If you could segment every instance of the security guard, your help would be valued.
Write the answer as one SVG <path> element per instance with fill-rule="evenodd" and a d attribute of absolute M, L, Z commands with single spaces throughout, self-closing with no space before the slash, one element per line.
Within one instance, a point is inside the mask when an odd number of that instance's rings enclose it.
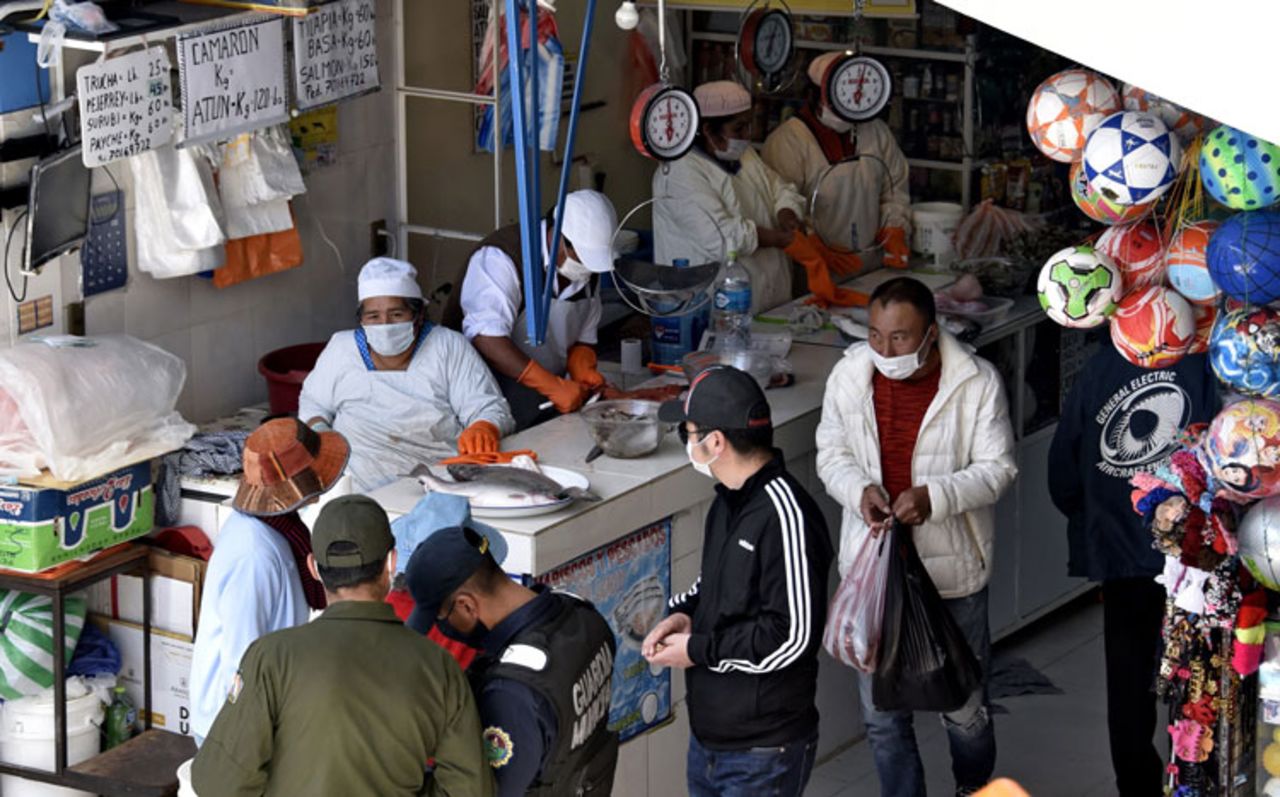
<path fill-rule="evenodd" d="M 615 639 L 604 618 L 586 601 L 540 586 L 530 590 L 506 576 L 489 551 L 489 540 L 469 524 L 435 532 L 415 549 L 405 573 L 416 604 L 407 624 L 422 634 L 434 623 L 446 635 L 482 646 L 483 652 L 468 671 L 480 709 L 486 754 L 496 776 L 499 797 L 611 794 L 619 742 L 608 726 Z"/>
<path fill-rule="evenodd" d="M 367 496 L 345 496 L 328 503 L 316 520 L 307 567 L 325 586 L 329 606 L 315 622 L 263 636 L 246 651 L 225 703 L 193 764 L 193 786 L 204 797 L 251 794 L 347 797 L 351 795 L 493 795 L 493 777 L 485 763 L 478 715 L 463 673 L 439 646 L 404 627 L 385 600 L 396 565 L 394 541 L 385 512 Z"/>

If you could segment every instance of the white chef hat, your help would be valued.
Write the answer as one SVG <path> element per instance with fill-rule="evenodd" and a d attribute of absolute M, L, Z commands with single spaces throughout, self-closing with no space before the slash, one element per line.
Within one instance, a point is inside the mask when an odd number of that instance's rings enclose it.
<path fill-rule="evenodd" d="M 367 262 L 361 270 L 358 280 L 358 298 L 361 302 L 370 297 L 389 296 L 413 299 L 422 299 L 423 295 L 417 280 L 417 271 L 411 264 L 405 261 L 384 257 L 378 257 Z"/>
<path fill-rule="evenodd" d="M 565 199 L 565 212 L 562 228 L 563 235 L 573 247 L 583 265 L 596 274 L 612 271 L 617 254 L 613 246 L 613 239 L 618 223 L 616 212 L 610 200 L 602 193 L 590 190 L 580 190 L 568 194 Z"/>
<path fill-rule="evenodd" d="M 850 54 L 845 51 L 834 51 L 822 54 L 812 60 L 809 65 L 808 70 L 808 75 L 811 81 L 816 85 L 821 86 L 826 73 L 829 67 L 834 63 Z"/>
<path fill-rule="evenodd" d="M 694 91 L 694 96 L 698 106 L 700 115 L 704 118 L 715 118 L 733 116 L 751 109 L 752 99 L 748 90 L 735 81 L 719 80 L 700 84 Z"/>

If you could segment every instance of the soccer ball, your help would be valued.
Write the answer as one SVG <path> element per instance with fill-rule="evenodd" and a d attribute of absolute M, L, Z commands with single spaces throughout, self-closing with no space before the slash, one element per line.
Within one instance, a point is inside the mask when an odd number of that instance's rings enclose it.
<path fill-rule="evenodd" d="M 1242 302 L 1259 305 L 1273 302 L 1280 298 L 1280 211 L 1256 211 L 1237 213 L 1221 225 L 1210 238 L 1207 254 L 1208 267 L 1213 280 L 1226 294 Z"/>
<path fill-rule="evenodd" d="M 1026 125 L 1032 141 L 1041 152 L 1054 160 L 1066 163 L 1078 160 L 1090 133 L 1103 119 L 1121 108 L 1120 96 L 1110 82 L 1096 73 L 1082 69 L 1069 69 L 1049 77 L 1035 90 L 1027 108 Z"/>
<path fill-rule="evenodd" d="M 1190 304 L 1178 294 L 1161 286 L 1150 286 L 1129 292 L 1118 304 L 1111 323 L 1111 338 L 1118 352 L 1130 362 L 1140 367 L 1152 369 L 1164 368 L 1173 365 L 1186 354 L 1195 335 L 1195 316 Z"/>
<path fill-rule="evenodd" d="M 1085 175 L 1094 188 L 1112 201 L 1122 205 L 1145 204 L 1156 201 L 1172 186 L 1181 162 L 1181 144 L 1160 119 L 1149 113 L 1122 111 L 1105 118 L 1089 136 L 1084 151 Z"/>
<path fill-rule="evenodd" d="M 1218 314 L 1217 305 L 1209 304 L 1192 306 L 1195 317 L 1196 332 L 1187 354 L 1200 354 L 1205 353 L 1209 350 L 1211 337 Z"/>
<path fill-rule="evenodd" d="M 1126 290 L 1163 283 L 1164 274 L 1164 249 L 1158 227 L 1151 220 L 1132 224 L 1110 227 L 1098 239 L 1095 248 L 1111 257 L 1121 269 Z"/>
<path fill-rule="evenodd" d="M 1220 293 L 1207 268 L 1206 253 L 1211 235 L 1218 228 L 1218 223 L 1213 221 L 1202 221 L 1180 229 L 1171 239 L 1165 259 L 1167 276 L 1173 288 L 1190 301 L 1200 305 L 1209 305 L 1215 302 Z"/>
<path fill-rule="evenodd" d="M 1244 502 L 1268 497 L 1280 492 L 1280 414 L 1280 404 L 1267 399 L 1246 399 L 1227 407 L 1214 419 L 1204 437 L 1203 446 L 1210 474 L 1230 494 Z"/>
<path fill-rule="evenodd" d="M 1280 592 L 1280 497 L 1270 497 L 1259 502 L 1248 510 L 1237 529 L 1240 559 L 1257 581 L 1267 589 Z"/>
<path fill-rule="evenodd" d="M 1176 136 L 1185 147 L 1204 131 L 1207 123 L 1204 117 L 1132 84 L 1123 84 L 1122 97 L 1124 110 L 1152 113 L 1159 117 Z"/>
<path fill-rule="evenodd" d="M 1073 328 L 1091 328 L 1102 324 L 1113 311 L 1122 292 L 1122 279 L 1120 270 L 1108 256 L 1086 245 L 1065 248 L 1049 258 L 1041 270 L 1037 285 L 1040 304 L 1050 318 L 1062 326 Z"/>
<path fill-rule="evenodd" d="M 1085 176 L 1083 162 L 1077 161 L 1072 165 L 1070 173 L 1070 183 L 1072 197 L 1079 209 L 1093 220 L 1109 225 L 1129 223 L 1143 218 L 1153 210 L 1155 204 L 1135 205 L 1121 205 L 1113 202 L 1094 189 Z"/>
<path fill-rule="evenodd" d="M 1245 307 L 1223 313 L 1214 325 L 1210 338 L 1209 353 L 1211 365 L 1219 380 L 1238 393 L 1265 398 L 1280 398 L 1280 312 L 1266 307 Z"/>
<path fill-rule="evenodd" d="M 1212 131 L 1201 146 L 1200 155 L 1201 180 L 1205 189 L 1214 199 L 1230 208 L 1238 210 L 1254 210 L 1271 206 L 1280 201 L 1280 146 L 1224 125 Z"/>

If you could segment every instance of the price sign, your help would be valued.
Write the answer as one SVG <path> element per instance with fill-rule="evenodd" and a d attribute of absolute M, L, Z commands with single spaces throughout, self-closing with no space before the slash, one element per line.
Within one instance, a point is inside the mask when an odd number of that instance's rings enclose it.
<path fill-rule="evenodd" d="M 172 107 L 169 58 L 164 48 L 158 46 L 123 56 L 82 66 L 76 73 L 77 89 L 81 114 L 82 160 L 87 167 L 99 166 L 148 151 L 167 143 L 172 138 Z"/>
<path fill-rule="evenodd" d="M 275 19 L 254 24 L 183 36 L 178 40 L 179 66 L 183 111 L 186 131 L 183 144 L 221 138 L 283 122 L 288 116 L 283 20 Z"/>
<path fill-rule="evenodd" d="M 307 16 L 293 19 L 293 31 L 295 72 L 294 76 L 295 94 L 300 109 L 308 109 L 379 89 L 377 44 L 374 26 L 374 0 L 340 0 L 320 7 Z"/>

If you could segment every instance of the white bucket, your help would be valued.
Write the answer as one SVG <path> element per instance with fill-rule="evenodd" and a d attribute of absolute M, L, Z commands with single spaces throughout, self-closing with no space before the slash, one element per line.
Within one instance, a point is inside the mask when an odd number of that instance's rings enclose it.
<path fill-rule="evenodd" d="M 50 771 L 55 770 L 55 728 L 52 691 L 47 694 L 5 702 L 0 726 L 0 761 Z M 100 752 L 101 739 L 99 726 L 103 716 L 103 707 L 99 698 L 76 681 L 69 681 L 67 685 L 67 764 L 73 765 L 92 758 Z M 94 797 L 91 793 L 53 786 L 12 776 L 2 776 L 0 780 L 0 791 L 7 797 Z"/>
<path fill-rule="evenodd" d="M 911 205 L 913 232 L 912 248 L 921 254 L 933 255 L 938 265 L 947 265 L 954 257 L 953 236 L 963 217 L 963 208 L 959 204 L 943 202 L 928 202 Z"/>
<path fill-rule="evenodd" d="M 194 759 L 189 759 L 181 764 L 177 769 L 178 787 L 177 797 L 199 797 L 191 784 L 191 771 Z"/>

